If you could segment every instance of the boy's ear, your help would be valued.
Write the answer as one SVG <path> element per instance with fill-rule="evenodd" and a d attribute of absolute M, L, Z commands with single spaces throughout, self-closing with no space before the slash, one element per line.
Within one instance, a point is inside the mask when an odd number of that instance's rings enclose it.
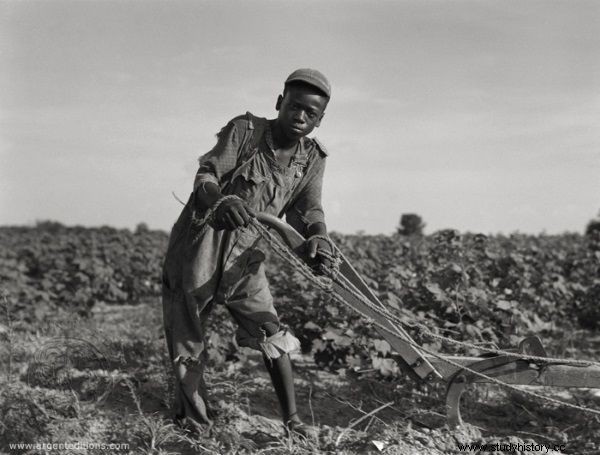
<path fill-rule="evenodd" d="M 283 96 L 280 94 L 277 99 L 275 108 L 278 112 L 279 111 L 283 100 Z"/>
<path fill-rule="evenodd" d="M 315 127 L 319 127 L 323 118 L 325 114 L 324 111 L 320 116 L 315 125 Z"/>

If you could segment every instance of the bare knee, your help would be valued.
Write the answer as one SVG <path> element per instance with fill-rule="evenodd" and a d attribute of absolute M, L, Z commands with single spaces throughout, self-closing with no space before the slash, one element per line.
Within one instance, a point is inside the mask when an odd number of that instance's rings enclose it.
<path fill-rule="evenodd" d="M 279 324 L 278 324 L 274 322 L 266 322 L 262 324 L 262 329 L 266 332 L 267 336 L 271 336 L 275 334 L 279 331 Z"/>

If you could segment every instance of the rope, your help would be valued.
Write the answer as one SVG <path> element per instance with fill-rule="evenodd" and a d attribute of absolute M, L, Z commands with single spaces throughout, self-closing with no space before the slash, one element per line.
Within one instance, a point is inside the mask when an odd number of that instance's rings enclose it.
<path fill-rule="evenodd" d="M 534 398 L 540 399 L 558 405 L 597 415 L 600 415 L 600 410 L 577 405 L 566 402 L 524 389 L 515 385 L 510 384 L 463 365 L 448 358 L 441 354 L 426 348 L 412 340 L 404 337 L 394 325 L 395 331 L 375 320 L 363 311 L 353 307 L 337 292 L 333 288 L 333 280 L 331 276 L 317 276 L 307 264 L 294 254 L 280 238 L 272 233 L 255 219 L 252 219 L 251 224 L 277 254 L 288 263 L 293 266 L 308 280 L 324 291 L 330 294 L 339 302 L 344 305 L 349 306 L 360 314 L 371 324 L 396 337 L 401 336 L 405 342 L 417 349 L 459 369 L 466 371 L 489 382 Z M 590 362 L 529 355 L 512 352 L 481 347 L 473 344 L 452 339 L 432 332 L 425 326 L 421 324 L 410 325 L 403 321 L 384 307 L 376 304 L 343 280 L 336 279 L 336 283 L 354 296 L 370 309 L 387 320 L 402 325 L 417 329 L 425 335 L 459 345 L 522 359 L 550 363 L 557 363 L 580 366 L 600 365 L 598 362 Z M 223 200 L 238 196 L 224 196 L 209 210 L 201 221 L 201 233 L 205 230 L 206 223 Z M 333 255 L 337 254 L 338 260 L 340 256 L 338 247 L 327 236 L 327 239 L 333 247 Z"/>
<path fill-rule="evenodd" d="M 600 362 L 575 360 L 543 356 L 538 356 L 513 352 L 494 348 L 489 348 L 462 341 L 456 340 L 436 333 L 432 331 L 426 326 L 420 323 L 408 323 L 389 311 L 385 306 L 375 304 L 369 299 L 361 293 L 356 291 L 353 285 L 336 280 L 337 283 L 371 309 L 387 319 L 400 325 L 417 330 L 419 334 L 427 336 L 461 346 L 486 352 L 527 360 L 551 363 L 557 363 L 583 367 L 594 366 L 600 367 Z M 334 245 L 337 254 L 342 255 L 338 248 Z"/>
<path fill-rule="evenodd" d="M 359 292 L 350 284 L 340 279 L 336 279 L 336 283 L 349 292 L 371 310 L 390 321 L 402 325 L 419 330 L 421 334 L 453 343 L 462 346 L 525 360 L 529 360 L 550 363 L 557 363 L 583 367 L 592 366 L 600 366 L 598 362 L 529 355 L 515 352 L 488 348 L 457 340 L 437 334 L 431 331 L 425 326 L 421 324 L 409 324 L 399 318 L 384 307 L 376 304 Z M 325 291 L 331 293 L 331 279 L 324 283 L 322 277 L 315 277 L 310 268 L 301 260 L 291 253 L 285 244 L 277 237 L 272 235 L 269 230 L 256 222 L 255 226 L 259 231 L 270 243 L 283 258 L 304 272 L 305 277 Z M 341 302 L 348 306 L 347 302 L 340 296 Z M 361 313 L 365 317 L 372 319 L 368 315 Z M 391 332 L 397 337 L 398 332 Z"/>
<path fill-rule="evenodd" d="M 566 402 L 524 389 L 515 385 L 510 384 L 463 365 L 429 349 L 425 348 L 412 340 L 403 340 L 412 346 L 455 367 L 468 372 L 489 382 L 525 395 L 559 405 L 600 416 L 600 410 L 577 405 Z M 332 294 L 335 299 L 346 306 L 350 306 L 341 295 L 333 290 L 331 280 L 324 282 L 316 277 L 309 267 L 292 253 L 282 241 L 257 221 L 252 224 L 264 238 L 268 241 L 275 252 L 292 265 L 296 266 L 302 275 L 325 291 Z M 354 294 L 367 306 L 374 311 L 383 316 L 391 313 L 379 306 L 374 304 L 364 296 L 358 293 L 341 282 L 335 281 Z M 394 336 L 399 335 L 378 321 L 374 320 L 362 311 L 352 307 L 356 311 L 360 313 L 367 321 Z M 545 361 L 556 360 L 548 357 L 532 356 L 505 351 L 507 355 L 520 358 Z M 571 363 L 576 363 L 580 366 L 587 366 L 595 362 L 587 362 L 571 361 Z M 569 359 L 556 359 L 562 363 L 568 363 Z M 477 345 L 470 345 L 479 349 Z M 469 343 L 458 343 L 469 345 Z M 497 353 L 501 351 L 492 351 Z"/>
<path fill-rule="evenodd" d="M 461 346 L 486 352 L 513 357 L 525 360 L 529 360 L 548 363 L 570 365 L 580 367 L 586 367 L 593 366 L 600 367 L 600 362 L 559 358 L 543 356 L 538 356 L 513 352 L 500 349 L 489 348 L 472 344 L 467 342 L 457 340 L 435 333 L 431 331 L 421 324 L 417 324 L 420 326 L 416 329 L 420 330 L 424 335 Z"/>
<path fill-rule="evenodd" d="M 194 243 L 205 233 L 209 226 L 209 223 L 214 223 L 214 218 L 217 211 L 223 202 L 234 199 L 241 199 L 235 195 L 224 195 L 217 200 L 213 205 L 206 210 L 203 217 L 199 219 L 196 214 L 195 210 L 192 215 L 192 223 L 200 228 L 194 239 Z"/>
<path fill-rule="evenodd" d="M 518 386 L 504 382 L 498 379 L 472 369 L 431 350 L 423 347 L 413 341 L 409 341 L 409 344 L 441 360 L 442 361 L 485 379 L 490 382 L 505 388 L 539 399 L 558 405 L 597 415 L 600 415 L 600 410 L 573 404 L 544 395 L 532 391 L 526 390 Z"/>
<path fill-rule="evenodd" d="M 510 351 L 494 348 L 489 348 L 467 342 L 456 340 L 436 333 L 432 331 L 424 324 L 416 323 L 411 324 L 404 321 L 392 313 L 385 307 L 376 305 L 367 298 L 361 293 L 356 292 L 353 288 L 342 282 L 337 281 L 344 289 L 350 292 L 363 303 L 382 316 L 395 323 L 417 330 L 419 334 L 460 346 L 500 355 L 526 360 L 549 363 L 557 363 L 581 367 L 596 366 L 600 367 L 600 363 L 593 361 L 584 361 L 543 356 L 538 356 Z"/>

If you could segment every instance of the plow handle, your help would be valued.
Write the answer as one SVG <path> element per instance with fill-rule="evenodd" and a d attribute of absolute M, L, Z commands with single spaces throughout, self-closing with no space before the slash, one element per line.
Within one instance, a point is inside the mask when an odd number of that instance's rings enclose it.
<path fill-rule="evenodd" d="M 304 259 L 306 259 L 304 249 L 305 238 L 297 231 L 283 220 L 273 215 L 261 212 L 256 215 L 257 220 L 269 228 L 275 230 L 288 246 L 293 251 Z"/>
<path fill-rule="evenodd" d="M 401 365 L 407 367 L 406 371 L 422 380 L 442 379 L 440 375 L 422 353 L 409 344 L 413 341 L 403 328 L 391 325 L 389 321 L 379 316 L 367 307 L 350 292 L 336 285 L 347 303 L 357 311 L 365 313 L 386 326 L 392 331 L 396 331 L 397 335 L 392 336 L 388 333 L 377 328 L 378 333 L 401 355 L 396 360 Z M 269 228 L 274 230 L 295 253 L 310 265 L 315 259 L 308 258 L 304 246 L 305 238 L 292 227 L 282 220 L 272 215 L 260 213 L 257 216 L 257 220 Z M 376 305 L 383 306 L 383 305 L 360 277 L 340 251 L 342 262 L 339 270 L 346 278 L 350 277 L 350 284 L 357 292 L 361 293 Z"/>

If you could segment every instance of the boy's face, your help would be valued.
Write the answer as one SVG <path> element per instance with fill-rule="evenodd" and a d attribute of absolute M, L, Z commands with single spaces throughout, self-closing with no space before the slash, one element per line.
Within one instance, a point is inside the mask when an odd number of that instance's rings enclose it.
<path fill-rule="evenodd" d="M 305 86 L 301 85 L 295 86 L 290 85 L 285 92 L 285 96 L 279 95 L 275 109 L 279 110 L 278 121 L 282 131 L 289 140 L 296 140 L 311 133 L 315 127 L 319 126 L 324 115 L 324 112 L 328 102 L 328 98 L 309 86 Z"/>

